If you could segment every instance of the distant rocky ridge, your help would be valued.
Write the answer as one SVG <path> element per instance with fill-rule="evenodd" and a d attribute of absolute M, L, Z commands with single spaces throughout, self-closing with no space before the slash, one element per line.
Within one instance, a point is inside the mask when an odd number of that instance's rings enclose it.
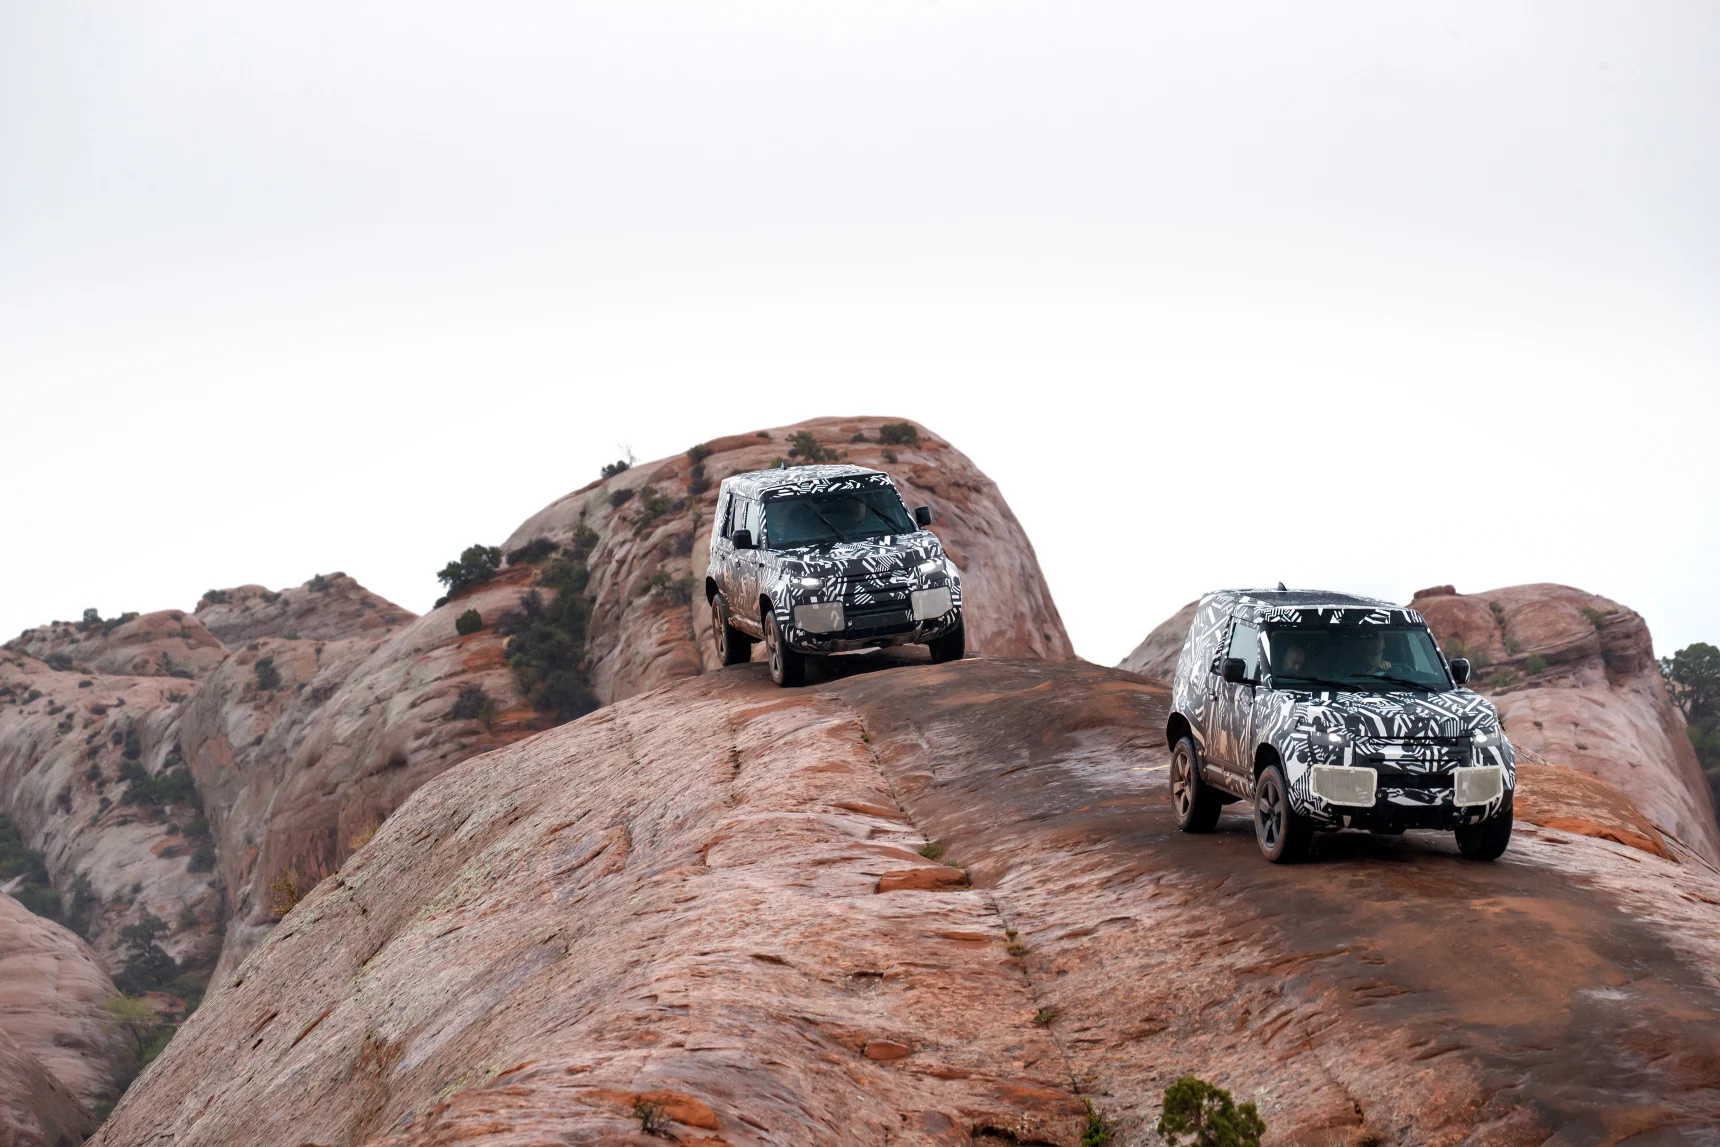
<path fill-rule="evenodd" d="M 1181 651 L 1199 603 L 1193 600 L 1151 631 L 1133 651 L 1118 664 L 1118 668 L 1163 681 L 1169 682 L 1174 675 Z"/>

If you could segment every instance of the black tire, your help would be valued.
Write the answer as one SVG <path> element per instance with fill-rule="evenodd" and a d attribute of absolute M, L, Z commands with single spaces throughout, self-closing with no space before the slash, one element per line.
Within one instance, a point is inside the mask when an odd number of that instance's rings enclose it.
<path fill-rule="evenodd" d="M 1170 796 L 1175 820 L 1181 832 L 1204 833 L 1212 831 L 1218 821 L 1223 803 L 1222 795 L 1199 776 L 1198 753 L 1191 736 L 1185 735 L 1173 746 L 1169 771 Z"/>
<path fill-rule="evenodd" d="M 950 632 L 927 643 L 933 663 L 943 663 L 963 659 L 965 655 L 965 623 L 959 621 L 957 626 Z"/>
<path fill-rule="evenodd" d="M 1272 863 L 1284 864 L 1298 862 L 1310 853 L 1313 831 L 1311 823 L 1291 806 L 1288 787 L 1280 764 L 1273 763 L 1266 766 L 1257 778 L 1255 787 L 1254 818 L 1257 842 L 1263 856 Z"/>
<path fill-rule="evenodd" d="M 733 627 L 729 622 L 729 610 L 721 593 L 712 595 L 710 602 L 714 642 L 722 664 L 728 666 L 746 663 L 750 660 L 753 639 Z"/>
<path fill-rule="evenodd" d="M 771 679 L 781 687 L 796 687 L 805 683 L 806 657 L 787 647 L 781 639 L 774 613 L 767 609 L 763 615 L 763 626 Z"/>
<path fill-rule="evenodd" d="M 1481 861 L 1495 861 L 1506 851 L 1510 840 L 1513 824 L 1512 803 L 1508 797 L 1498 815 L 1478 824 L 1459 827 L 1454 831 L 1459 852 L 1466 858 Z"/>

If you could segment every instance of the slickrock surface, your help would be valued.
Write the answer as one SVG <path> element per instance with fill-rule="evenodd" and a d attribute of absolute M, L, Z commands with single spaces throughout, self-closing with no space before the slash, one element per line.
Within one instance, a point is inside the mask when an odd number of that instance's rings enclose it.
<path fill-rule="evenodd" d="M 220 870 L 233 916 L 219 970 L 229 972 L 274 925 L 272 885 L 289 869 L 314 882 L 337 869 L 360 839 L 419 785 L 470 755 L 519 739 L 542 727 L 542 718 L 520 699 L 493 624 L 534 584 L 535 567 L 514 567 L 390 634 L 369 630 L 346 641 L 312 642 L 308 620 L 295 614 L 299 641 L 255 637 L 209 678 L 197 700 L 188 704 L 182 740 L 219 843 Z M 910 505 L 931 504 L 950 553 L 967 572 L 969 649 L 1066 660 L 1074 655 L 1026 538 L 993 484 L 954 448 L 922 429 L 920 446 L 895 446 L 897 463 L 883 462 L 876 440 L 881 419 L 827 419 L 713 442 L 705 466 L 710 488 L 692 496 L 692 462 L 684 456 L 643 464 L 559 500 L 516 530 L 503 547 L 511 551 L 540 536 L 565 544 L 582 523 L 598 535 L 588 559 L 593 610 L 587 647 L 590 682 L 604 703 L 716 668 L 702 581 L 716 486 L 729 472 L 766 467 L 785 454 L 794 430 L 810 427 L 828 447 L 895 474 Z M 355 582 L 329 574 L 330 591 L 286 590 L 278 603 L 261 603 L 252 586 L 228 591 L 229 605 L 201 605 L 198 617 L 236 643 L 235 617 L 273 617 L 289 603 L 337 601 Z M 447 720 L 462 688 L 482 687 L 499 709 L 490 722 Z M 647 486 L 678 507 L 642 527 L 636 524 Z M 269 656 L 284 682 L 273 695 L 257 690 L 255 661 Z M 455 618 L 476 608 L 487 627 L 465 638 L 456 637 Z M 610 504 L 617 489 L 636 492 L 618 507 Z M 873 442 L 849 443 L 862 430 Z"/>
<path fill-rule="evenodd" d="M 1624 794 L 1651 821 L 1715 864 L 1720 862 L 1720 834 L 1711 797 L 1680 717 L 1666 692 L 1644 620 L 1633 611 L 1609 599 L 1564 586 L 1537 583 L 1460 596 L 1446 586 L 1417 592 L 1411 604 L 1423 613 L 1449 655 L 1466 655 L 1479 665 L 1472 683 L 1495 702 L 1513 743 L 1535 751 L 1549 762 L 1597 777 Z"/>
<path fill-rule="evenodd" d="M 325 641 L 364 636 L 376 636 L 415 620 L 415 614 L 366 589 L 347 574 L 339 572 L 314 577 L 302 585 L 275 592 L 254 583 L 216 592 L 224 601 L 201 600 L 195 610 L 199 622 L 231 648 L 262 637 L 288 637 Z"/>
<path fill-rule="evenodd" d="M 197 848 L 195 809 L 185 805 L 158 810 L 124 802 L 130 784 L 118 779 L 128 751 L 127 734 L 136 733 L 137 763 L 153 776 L 167 769 L 179 736 L 180 704 L 200 686 L 194 681 L 158 676 L 132 677 L 60 672 L 22 654 L 0 653 L 0 808 L 15 818 L 27 846 L 41 851 L 63 906 L 70 908 L 76 878 L 85 877 L 96 900 L 86 934 L 112 971 L 119 969 L 119 930 L 149 910 L 170 926 L 160 945 L 177 959 L 208 963 L 220 945 L 221 893 L 212 873 L 190 871 Z"/>
<path fill-rule="evenodd" d="M 10 897 L 0 893 L 0 1031 L 18 1049 L 38 1063 L 86 1105 L 116 1098 L 124 1066 L 124 1051 L 105 1022 L 99 1005 L 118 993 L 93 951 L 77 937 L 56 923 L 36 916 Z"/>
<path fill-rule="evenodd" d="M 721 479 L 735 473 L 768 468 L 786 456 L 794 433 L 805 429 L 844 461 L 885 471 L 895 479 L 909 507 L 926 504 L 935 512 L 932 528 L 963 573 L 968 652 L 974 655 L 1072 660 L 1074 653 L 1028 538 L 993 482 L 947 441 L 919 426 L 920 445 L 880 446 L 879 429 L 890 417 L 821 418 L 783 427 L 711 440 L 704 466 L 711 486 L 700 496 L 691 495 L 692 463 L 684 456 L 637 464 L 632 469 L 569 494 L 532 516 L 509 537 L 503 548 L 512 549 L 542 536 L 564 544 L 581 523 L 597 532 L 601 540 L 590 562 L 595 606 L 590 643 L 597 694 L 606 703 L 717 667 L 703 587 L 713 508 Z M 635 525 L 646 486 L 685 504 L 642 529 Z M 660 571 L 690 591 L 686 600 L 652 590 L 651 579 Z M 637 494 L 616 508 L 610 501 L 619 489 Z M 869 441 L 850 441 L 862 432 Z"/>
<path fill-rule="evenodd" d="M 129 676 L 152 676 L 201 677 L 227 656 L 226 648 L 198 620 L 185 610 L 165 610 L 86 627 L 79 623 L 57 622 L 27 630 L 18 638 L 6 643 L 5 649 L 45 660 L 56 656 L 68 659 L 71 667 L 90 673 Z"/>
<path fill-rule="evenodd" d="M 22 1050 L 0 1028 L 0 1147 L 76 1147 L 95 1129 L 96 1121 L 72 1092 L 33 1057 Z"/>
<path fill-rule="evenodd" d="M 838 676 L 803 691 L 777 691 L 754 664 L 687 681 L 462 764 L 420 788 L 335 877 L 321 884 L 210 997 L 98 1134 L 98 1144 L 652 1144 L 647 1117 L 682 1144 L 1078 1144 L 1087 1100 L 1118 1121 L 1121 1143 L 1143 1143 L 1164 1085 L 1192 1071 L 1259 1103 L 1273 1143 L 1344 1144 L 1366 1123 L 1391 1144 L 1705 1143 L 1720 1115 L 1720 874 L 1597 838 L 1525 826 L 1499 864 L 1463 862 L 1445 834 L 1323 837 L 1316 862 L 1282 869 L 1263 863 L 1240 814 L 1206 837 L 1177 833 L 1164 796 L 1164 691 L 1123 672 L 1039 661 L 972 661 L 936 667 L 880 655 L 846 660 Z M 947 849 L 940 863 L 918 854 L 929 838 Z"/>
<path fill-rule="evenodd" d="M 1142 642 L 1119 664 L 1118 668 L 1169 683 L 1174 674 L 1181 651 L 1198 605 L 1196 601 L 1189 603 L 1152 630 Z"/>

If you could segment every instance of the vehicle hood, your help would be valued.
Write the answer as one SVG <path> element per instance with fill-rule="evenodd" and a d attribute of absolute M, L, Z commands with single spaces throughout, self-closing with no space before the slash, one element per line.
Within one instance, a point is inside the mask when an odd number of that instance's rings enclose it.
<path fill-rule="evenodd" d="M 911 534 L 897 535 L 863 541 L 806 547 L 782 551 L 784 571 L 808 576 L 823 577 L 839 576 L 863 577 L 901 570 L 911 571 L 926 562 L 943 560 L 944 555 L 938 539 L 927 530 Z"/>
<path fill-rule="evenodd" d="M 1307 718 L 1314 726 L 1329 729 L 1342 728 L 1354 738 L 1385 740 L 1455 738 L 1496 726 L 1499 720 L 1492 704 L 1475 692 L 1462 688 L 1445 693 L 1427 694 L 1417 692 L 1316 694 L 1307 704 Z"/>

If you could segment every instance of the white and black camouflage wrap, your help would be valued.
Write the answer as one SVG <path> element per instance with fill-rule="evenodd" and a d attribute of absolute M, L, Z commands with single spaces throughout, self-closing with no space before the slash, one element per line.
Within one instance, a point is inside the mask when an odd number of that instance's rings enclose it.
<path fill-rule="evenodd" d="M 1172 715 L 1167 732 L 1172 743 L 1186 731 L 1195 740 L 1203 778 L 1235 796 L 1248 796 L 1263 746 L 1282 760 L 1293 806 L 1320 826 L 1452 828 L 1488 819 L 1509 806 L 1514 788 L 1514 753 L 1490 701 L 1464 686 L 1431 693 L 1414 690 L 1379 692 L 1276 688 L 1265 671 L 1258 686 L 1224 683 L 1218 671 L 1236 621 L 1261 628 L 1268 645 L 1273 626 L 1344 625 L 1426 628 L 1419 612 L 1387 602 L 1327 592 L 1271 590 L 1227 590 L 1210 593 L 1201 600 L 1178 662 L 1172 690 Z M 1309 792 L 1309 767 L 1316 764 L 1362 765 L 1379 772 L 1373 810 L 1330 806 Z M 1488 805 L 1460 809 L 1453 803 L 1451 771 L 1461 765 L 1503 765 L 1504 794 Z M 1330 733 L 1341 733 L 1341 746 L 1330 743 Z"/>
<path fill-rule="evenodd" d="M 732 500 L 746 496 L 766 505 L 773 500 L 878 487 L 896 490 L 891 478 L 882 472 L 851 465 L 811 465 L 736 474 L 722 481 L 711 538 L 707 594 L 722 591 L 731 608 L 734 626 L 756 637 L 762 636 L 761 607 L 768 602 L 787 645 L 800 652 L 823 653 L 927 642 L 951 632 L 961 624 L 962 593 L 960 573 L 945 554 L 936 535 L 925 529 L 864 540 L 778 550 L 772 547 L 768 536 L 756 538 L 757 549 L 737 552 L 722 531 Z M 806 631 L 794 625 L 795 606 L 842 601 L 847 625 L 841 635 Z M 915 590 L 949 588 L 951 609 L 939 617 L 916 622 L 911 615 L 910 596 Z"/>

